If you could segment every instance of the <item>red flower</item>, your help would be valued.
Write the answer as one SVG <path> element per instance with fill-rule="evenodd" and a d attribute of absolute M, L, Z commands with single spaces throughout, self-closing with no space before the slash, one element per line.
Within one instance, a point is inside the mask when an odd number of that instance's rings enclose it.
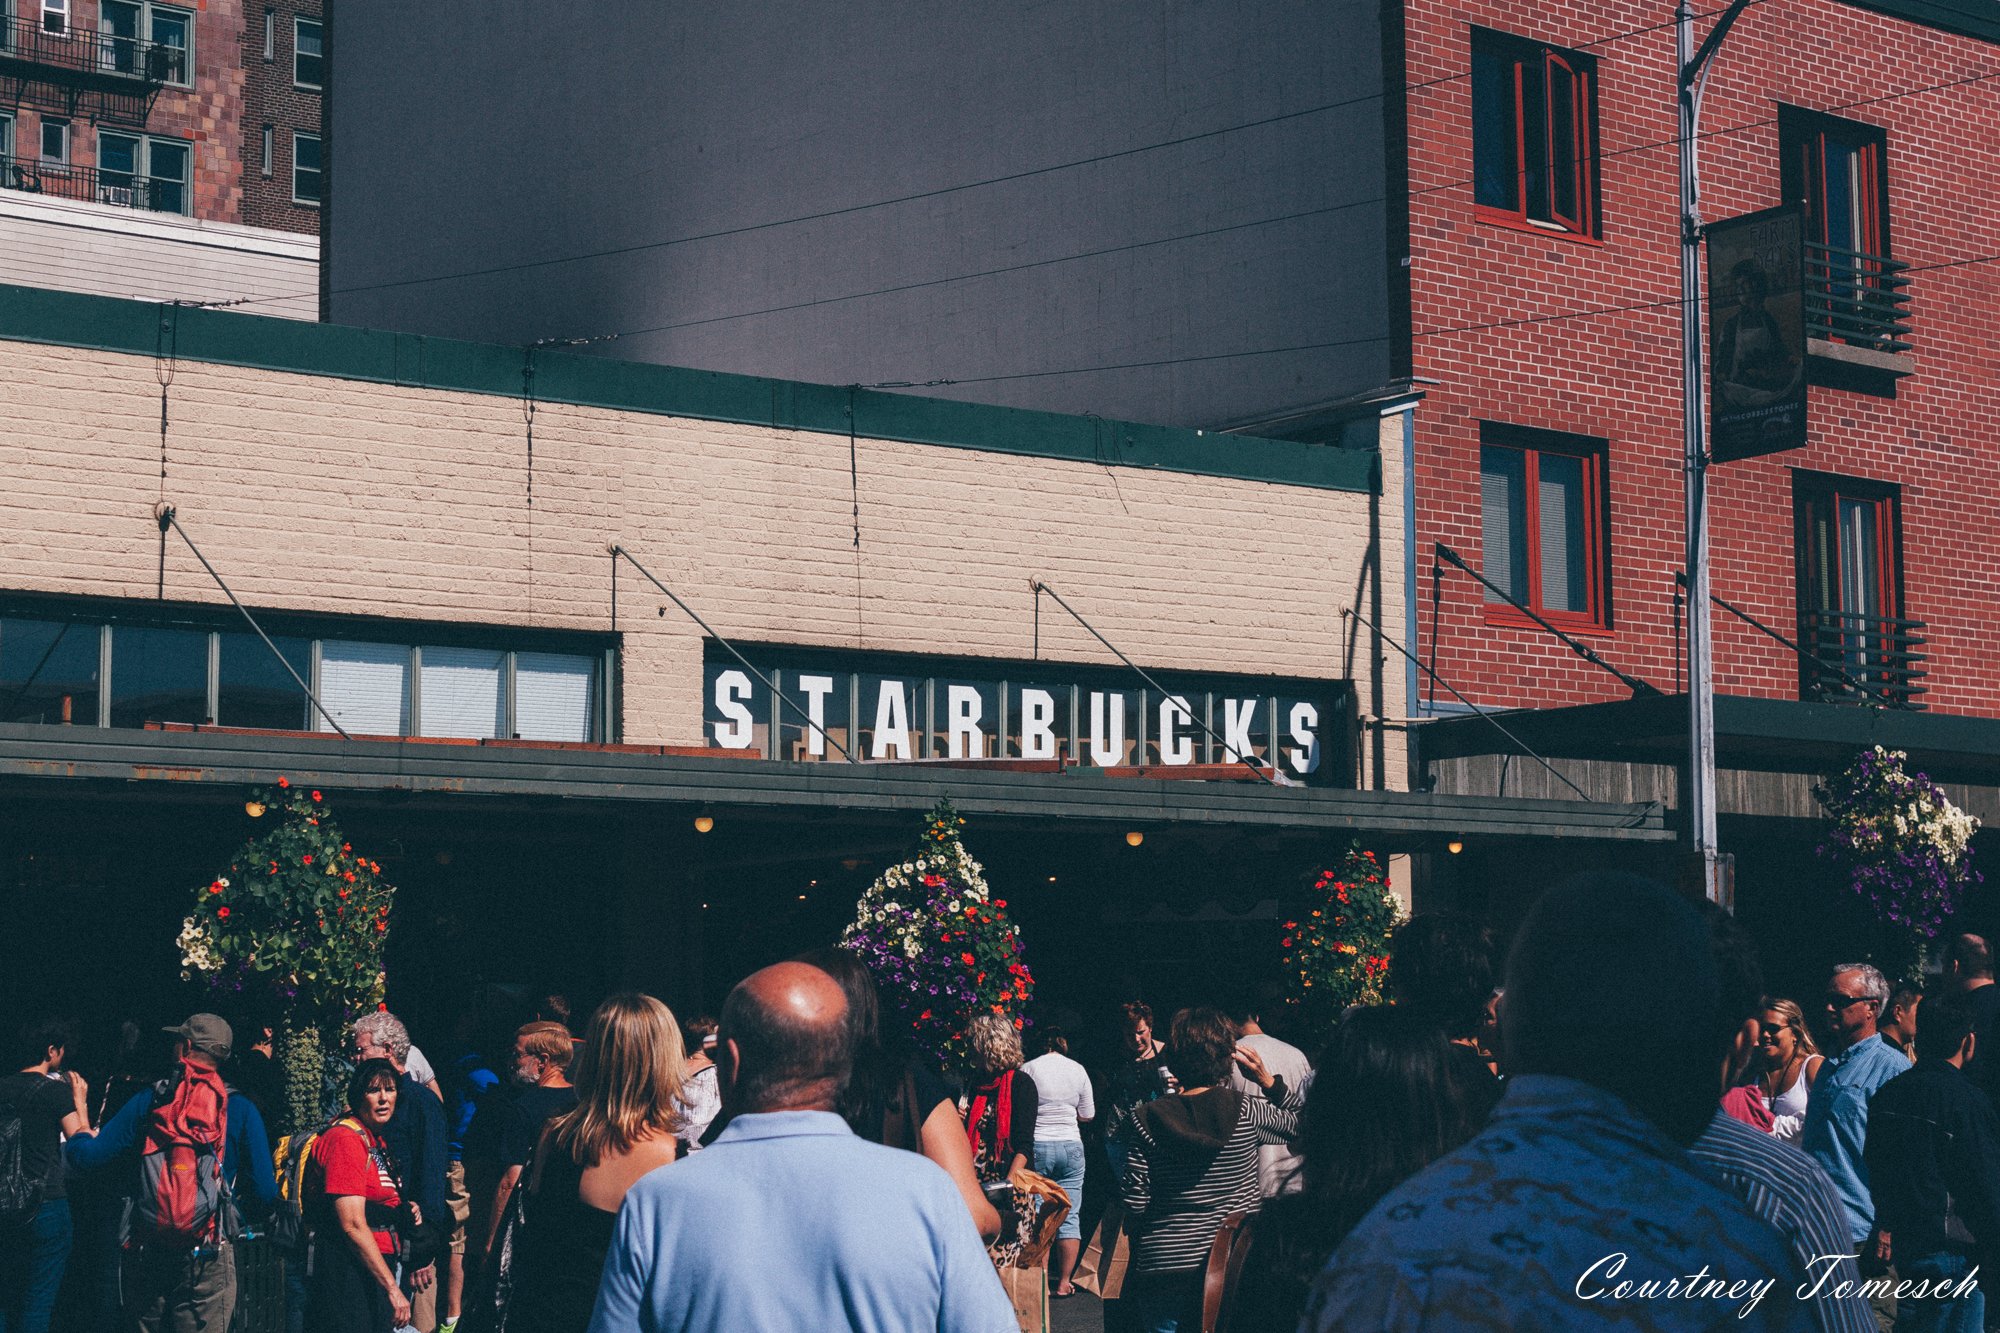
<path fill-rule="evenodd" d="M 322 794 L 317 790 L 310 792 L 311 800 L 317 803 L 322 801 Z"/>
<path fill-rule="evenodd" d="M 313 858 L 311 854 L 304 854 L 302 858 L 303 864 L 309 866 L 313 863 Z"/>
<path fill-rule="evenodd" d="M 211 894 L 221 894 L 223 891 L 222 885 L 218 882 L 211 885 L 209 890 Z"/>
<path fill-rule="evenodd" d="M 226 919 L 230 914 L 230 909 L 226 906 L 218 908 L 217 916 L 221 919 Z"/>
<path fill-rule="evenodd" d="M 290 788 L 288 778 L 281 776 L 278 780 L 278 786 L 282 789 Z"/>
<path fill-rule="evenodd" d="M 1289 937 L 1281 938 L 1281 947 L 1288 949 L 1293 946 L 1293 940 Z"/>
<path fill-rule="evenodd" d="M 309 817 L 307 822 L 313 826 L 318 826 L 319 822 L 317 818 Z"/>
<path fill-rule="evenodd" d="M 350 891 L 344 888 L 339 890 L 338 897 L 345 900 L 349 895 Z"/>
<path fill-rule="evenodd" d="M 961 955 L 962 963 L 967 966 L 973 966 L 976 960 L 974 956 L 971 952 L 966 952 Z"/>
<path fill-rule="evenodd" d="M 994 907 L 1004 909 L 1007 905 L 1005 900 L 995 900 L 993 904 Z"/>
<path fill-rule="evenodd" d="M 377 929 L 378 933 L 386 932 L 386 921 L 378 921 L 375 928 Z"/>
<path fill-rule="evenodd" d="M 345 882 L 352 884 L 356 881 L 356 876 L 352 870 L 344 873 Z"/>
<path fill-rule="evenodd" d="M 344 842 L 340 850 L 345 853 L 351 853 L 351 843 Z"/>

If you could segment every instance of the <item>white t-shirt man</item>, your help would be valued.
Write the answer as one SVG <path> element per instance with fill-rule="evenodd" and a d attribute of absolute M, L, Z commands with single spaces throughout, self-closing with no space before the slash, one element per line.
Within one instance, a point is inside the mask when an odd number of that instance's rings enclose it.
<path fill-rule="evenodd" d="M 1273 1132 L 1259 1129 L 1259 1166 L 1260 1191 L 1263 1197 L 1270 1198 L 1281 1192 L 1293 1192 L 1302 1187 L 1294 1175 L 1302 1159 L 1293 1149 L 1291 1141 Z M 1240 1037 L 1239 1044 L 1256 1052 L 1269 1072 L 1283 1080 L 1287 1088 L 1303 1093 L 1309 1082 L 1311 1066 L 1302 1050 L 1266 1033 L 1257 1032 Z M 1231 1067 L 1231 1086 L 1246 1096 L 1263 1097 L 1262 1091 L 1237 1068 Z"/>
<path fill-rule="evenodd" d="M 1052 1050 L 1023 1064 L 1022 1071 L 1032 1078 L 1037 1091 L 1038 1107 L 1034 1137 L 1037 1142 L 1081 1142 L 1080 1122 L 1095 1118 L 1095 1108 L 1089 1075 L 1081 1063 Z"/>

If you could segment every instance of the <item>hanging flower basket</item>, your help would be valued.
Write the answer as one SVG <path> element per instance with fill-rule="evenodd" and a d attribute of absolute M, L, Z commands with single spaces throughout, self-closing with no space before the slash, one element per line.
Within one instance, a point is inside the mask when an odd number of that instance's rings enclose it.
<path fill-rule="evenodd" d="M 1835 866 L 1880 921 L 1910 936 L 1919 948 L 1938 935 L 1956 912 L 1965 891 L 1983 880 L 1972 866 L 1971 839 L 1980 822 L 1953 804 L 1925 773 L 1907 771 L 1907 753 L 1877 746 L 1860 754 L 1846 770 L 1813 789 L 1831 824 L 1816 853 Z"/>
<path fill-rule="evenodd" d="M 1005 900 L 992 897 L 980 864 L 965 850 L 958 833 L 963 824 L 948 800 L 940 802 L 926 818 L 919 847 L 908 859 L 888 867 L 859 899 L 855 920 L 845 930 L 840 943 L 867 966 L 881 992 L 884 1025 L 900 1021 L 919 1049 L 945 1070 L 964 1070 L 971 1063 L 965 1028 L 975 1014 L 998 1013 L 1012 1017 L 1019 1028 L 1034 982 L 1023 958 L 1018 927 L 1008 919 Z"/>

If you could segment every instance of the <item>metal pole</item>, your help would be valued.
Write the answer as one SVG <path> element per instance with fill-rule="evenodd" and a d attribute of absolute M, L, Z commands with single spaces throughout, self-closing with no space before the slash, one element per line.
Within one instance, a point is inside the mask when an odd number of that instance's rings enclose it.
<path fill-rule="evenodd" d="M 1697 859 L 1705 898 L 1720 903 L 1724 891 L 1718 866 L 1713 698 L 1713 656 L 1706 487 L 1705 403 L 1701 338 L 1700 285 L 1701 242 L 1696 155 L 1701 72 L 1727 24 L 1721 24 L 1696 57 L 1694 39 L 1694 16 L 1689 0 L 1676 0 L 1676 52 L 1678 115 L 1680 254 L 1681 273 L 1686 564 L 1689 574 L 1686 627 L 1690 718 L 1688 776 L 1683 791 L 1689 846 Z"/>

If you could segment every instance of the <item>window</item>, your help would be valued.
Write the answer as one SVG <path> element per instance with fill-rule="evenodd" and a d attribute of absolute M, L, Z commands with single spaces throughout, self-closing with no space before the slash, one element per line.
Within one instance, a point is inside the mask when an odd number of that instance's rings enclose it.
<path fill-rule="evenodd" d="M 269 7 L 264 10 L 263 33 L 263 58 L 267 63 L 273 61 L 275 56 L 275 11 Z"/>
<path fill-rule="evenodd" d="M 319 136 L 294 132 L 293 137 L 293 202 L 316 206 L 321 202 L 323 185 L 321 158 L 321 141 Z"/>
<path fill-rule="evenodd" d="M 335 722 L 352 734 L 578 742 L 600 741 L 614 730 L 609 711 L 609 644 L 590 636 L 454 626 L 406 627 L 370 622 L 369 638 L 316 637 L 312 621 L 275 614 L 265 624 L 283 661 L 258 637 L 224 614 L 203 608 L 161 609 L 155 604 L 47 604 L 55 599 L 24 598 L 0 608 L 0 721 L 140 728 L 150 723 L 213 723 L 228 727 L 333 732 Z M 313 708 L 306 685 L 313 689 L 333 721 Z"/>
<path fill-rule="evenodd" d="M 1781 180 L 1786 201 L 1803 204 L 1806 240 L 1844 251 L 1879 257 L 1889 257 L 1888 197 L 1885 167 L 1886 134 L 1877 127 L 1789 107 L 1780 107 Z"/>
<path fill-rule="evenodd" d="M 1797 550 L 1796 557 L 1800 645 L 1804 652 L 1802 688 L 1817 694 L 1858 693 L 1856 682 L 1888 694 L 1907 692 L 1914 640 L 1912 627 L 1901 619 L 1902 593 L 1899 489 L 1893 485 L 1796 470 L 1793 474 Z"/>
<path fill-rule="evenodd" d="M 273 642 L 285 659 L 282 665 L 255 634 L 244 632 L 223 632 L 218 635 L 218 693 L 215 721 L 222 726 L 286 730 L 311 729 L 310 701 L 284 666 L 289 665 L 301 681 L 312 679 L 312 653 L 310 640 L 274 635 Z"/>
<path fill-rule="evenodd" d="M 0 620 L 0 722 L 95 726 L 99 723 L 99 686 L 103 634 L 99 624 L 9 617 Z"/>
<path fill-rule="evenodd" d="M 324 69 L 323 54 L 323 27 L 320 21 L 297 17 L 294 26 L 294 84 L 301 87 L 317 89 L 322 86 Z"/>
<path fill-rule="evenodd" d="M 1485 577 L 1519 602 L 1564 628 L 1609 628 L 1608 567 L 1605 539 L 1604 441 L 1584 437 L 1486 422 L 1481 424 L 1481 497 L 1483 568 Z M 1504 598 L 1487 589 L 1488 619 L 1504 621 L 1519 616 Z"/>
<path fill-rule="evenodd" d="M 1475 206 L 1483 219 L 1595 238 L 1601 236 L 1598 217 L 1595 62 L 1589 57 L 1475 27 L 1472 34 L 1472 94 Z"/>
<path fill-rule="evenodd" d="M 262 126 L 260 142 L 260 175 L 265 178 L 271 177 L 273 168 L 274 128 L 269 124 Z"/>
<path fill-rule="evenodd" d="M 44 116 L 41 121 L 40 156 L 43 162 L 55 164 L 68 164 L 70 157 L 70 123 L 65 119 Z"/>
<path fill-rule="evenodd" d="M 208 721 L 210 634 L 194 630 L 117 625 L 112 632 L 111 722 L 114 727 L 141 727 L 150 722 L 202 724 Z"/>
<path fill-rule="evenodd" d="M 183 140 L 100 131 L 98 161 L 100 202 L 170 213 L 187 214 L 189 201 L 190 144 Z"/>
<path fill-rule="evenodd" d="M 61 34 L 68 31 L 69 4 L 68 0 L 41 0 L 42 31 L 53 34 Z"/>
<path fill-rule="evenodd" d="M 135 0 L 102 0 L 99 25 L 108 39 L 103 57 L 109 68 L 119 73 L 139 75 L 161 82 L 189 87 L 192 75 L 191 48 L 193 17 L 191 11 Z"/>
<path fill-rule="evenodd" d="M 14 154 L 14 139 L 15 119 L 12 114 L 0 112 L 0 166 L 11 164 Z"/>

